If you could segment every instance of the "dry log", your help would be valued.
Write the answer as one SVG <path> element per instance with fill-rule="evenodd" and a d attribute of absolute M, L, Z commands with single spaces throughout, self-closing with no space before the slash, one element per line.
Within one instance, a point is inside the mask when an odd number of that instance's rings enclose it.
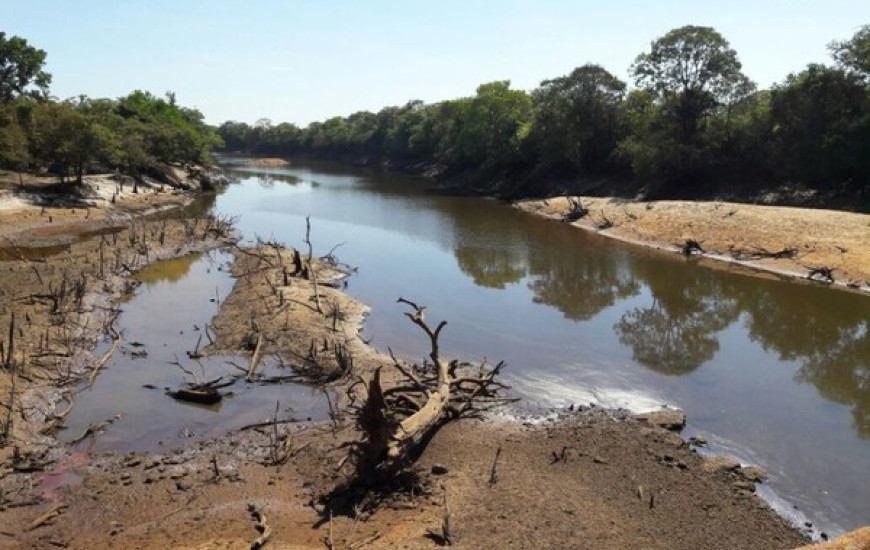
<path fill-rule="evenodd" d="M 55 506 L 32 522 L 24 531 L 31 531 L 47 523 L 62 513 L 68 506 L 65 504 L 60 504 Z"/>
<path fill-rule="evenodd" d="M 510 401 L 497 394 L 508 387 L 494 380 L 505 364 L 501 363 L 490 369 L 485 362 L 476 369 L 466 363 L 444 360 L 440 355 L 439 338 L 447 322 L 443 320 L 433 329 L 424 317 L 425 307 L 400 297 L 398 302 L 408 305 L 413 310 L 404 314 L 428 336 L 430 346 L 429 361 L 421 365 L 403 365 L 391 353 L 394 368 L 402 374 L 405 381 L 385 390 L 381 383 L 381 368 L 377 369 L 368 386 L 368 398 L 357 414 L 357 423 L 366 437 L 358 457 L 358 477 L 375 480 L 384 475 L 391 477 L 413 462 L 414 453 L 444 422 L 481 409 Z"/>
<path fill-rule="evenodd" d="M 697 240 L 693 239 L 687 239 L 683 245 L 680 248 L 682 254 L 688 257 L 696 253 L 701 254 L 705 253 L 705 251 Z"/>
<path fill-rule="evenodd" d="M 810 280 L 821 280 L 827 283 L 831 284 L 835 282 L 835 279 L 833 274 L 834 268 L 821 267 L 810 269 L 807 278 Z"/>
<path fill-rule="evenodd" d="M 585 217 L 589 214 L 588 208 L 584 207 L 578 199 L 574 198 L 568 198 L 570 205 L 570 210 L 562 217 L 563 221 L 570 223 L 574 222 Z"/>
<path fill-rule="evenodd" d="M 247 510 L 255 522 L 255 528 L 260 535 L 259 537 L 252 542 L 250 546 L 251 550 L 257 550 L 263 547 L 272 535 L 272 528 L 268 525 L 265 514 L 264 514 L 253 504 L 247 504 Z"/>
<path fill-rule="evenodd" d="M 213 388 L 202 388 L 198 389 L 190 388 L 181 388 L 177 390 L 168 392 L 169 396 L 177 400 L 195 403 L 206 404 L 214 404 L 222 401 L 222 394 Z"/>

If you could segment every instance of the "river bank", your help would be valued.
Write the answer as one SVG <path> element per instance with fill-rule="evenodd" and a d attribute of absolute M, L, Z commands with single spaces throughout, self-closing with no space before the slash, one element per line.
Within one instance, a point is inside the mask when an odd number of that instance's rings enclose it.
<path fill-rule="evenodd" d="M 267 518 L 271 529 L 270 547 L 322 547 L 328 538 L 335 547 L 428 548 L 434 544 L 426 532 L 439 529 L 446 498 L 452 511 L 456 546 L 556 547 L 580 543 L 597 548 L 792 548 L 807 539 L 775 515 L 752 491 L 761 474 L 728 461 L 706 462 L 676 434 L 636 418 L 595 409 L 561 415 L 558 421 L 546 424 L 466 420 L 449 425 L 434 437 L 419 460 L 423 476 L 417 492 L 393 496 L 362 518 L 339 515 L 326 525 L 317 499 L 341 481 L 345 444 L 360 437 L 351 414 L 338 407 L 326 422 L 273 422 L 177 450 L 157 453 L 101 454 L 58 446 L 43 429 L 64 419 L 63 392 L 85 376 L 97 376 L 101 358 L 86 354 L 94 343 L 83 336 L 48 345 L 40 334 L 64 334 L 57 326 L 86 327 L 79 335 L 102 333 L 108 318 L 80 319 L 82 312 L 116 311 L 111 299 L 129 290 L 128 273 L 163 254 L 158 242 L 172 255 L 220 244 L 199 238 L 211 234 L 213 226 L 183 220 L 140 222 L 98 238 L 73 239 L 51 258 L 29 258 L 24 238 L 68 215 L 75 223 L 75 214 L 51 211 L 52 218 L 21 232 L 11 220 L 3 231 L 16 235 L 15 256 L 4 261 L 3 295 L 14 298 L 46 294 L 42 286 L 58 287 L 61 281 L 92 280 L 77 307 L 52 308 L 39 299 L 15 301 L 16 318 L 26 326 L 12 356 L 24 355 L 15 393 L 33 390 L 50 397 L 43 404 L 29 400 L 11 410 L 30 423 L 15 422 L 4 458 L 1 547 L 180 547 L 205 548 L 248 545 L 258 536 L 248 505 Z M 334 288 L 285 275 L 293 260 L 290 251 L 266 244 L 257 251 L 236 251 L 236 285 L 215 319 L 213 351 L 228 349 L 250 354 L 258 347 L 251 328 L 263 335 L 264 354 L 278 354 L 289 365 L 310 354 L 313 341 L 334 352 L 339 342 L 354 351 L 353 372 L 345 373 L 331 360 L 318 361 L 325 383 L 340 396 L 359 376 L 364 380 L 389 359 L 366 345 L 357 335 L 367 308 Z M 339 273 L 315 261 L 316 279 L 326 282 Z M 81 370 L 70 370 L 76 356 Z M 62 311 L 68 317 L 57 325 Z"/>
<path fill-rule="evenodd" d="M 553 219 L 570 220 L 573 225 L 609 237 L 654 248 L 685 253 L 794 279 L 812 279 L 823 284 L 831 284 L 870 293 L 870 215 L 839 211 L 715 202 L 667 201 L 636 202 L 596 197 L 556 197 L 551 199 L 518 201 L 515 205 L 521 210 Z"/>

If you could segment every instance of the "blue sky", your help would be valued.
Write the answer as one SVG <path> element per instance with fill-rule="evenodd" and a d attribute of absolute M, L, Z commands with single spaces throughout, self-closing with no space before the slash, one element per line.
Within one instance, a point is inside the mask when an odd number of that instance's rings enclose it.
<path fill-rule="evenodd" d="M 300 124 L 361 110 L 374 110 L 416 99 L 433 101 L 471 95 L 478 84 L 508 78 L 516 88 L 533 89 L 544 79 L 560 76 L 587 62 L 597 62 L 626 81 L 630 64 L 656 37 L 685 24 L 714 26 L 738 52 L 746 73 L 762 86 L 770 86 L 811 62 L 828 62 L 827 43 L 850 37 L 862 24 L 870 24 L 870 0 L 643 1 L 485 0 L 249 0 L 245 2 L 217 0 L 5 0 L 0 3 L 0 31 L 20 36 L 48 52 L 47 69 L 54 75 L 52 94 L 64 98 L 82 93 L 94 97 L 118 97 L 138 88 L 159 94 L 175 90 L 180 103 L 201 109 L 212 124 L 230 119 L 253 122 L 262 117 Z"/>

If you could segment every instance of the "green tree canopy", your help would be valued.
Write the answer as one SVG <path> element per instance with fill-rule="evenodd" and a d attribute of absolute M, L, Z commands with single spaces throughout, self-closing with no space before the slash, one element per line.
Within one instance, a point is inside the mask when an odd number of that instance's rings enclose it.
<path fill-rule="evenodd" d="M 477 89 L 475 96 L 463 104 L 454 153 L 453 163 L 457 168 L 481 167 L 488 170 L 509 165 L 517 162 L 522 128 L 529 121 L 532 103 L 529 94 L 521 90 L 510 89 L 510 81 L 496 81 L 480 85 Z"/>
<path fill-rule="evenodd" d="M 652 43 L 650 51 L 639 55 L 630 69 L 638 87 L 652 92 L 669 103 L 680 123 L 681 141 L 685 142 L 693 137 L 702 118 L 718 105 L 739 100 L 752 90 L 753 86 L 741 71 L 742 66 L 727 40 L 713 28 L 689 25 L 672 30 Z"/>
<path fill-rule="evenodd" d="M 0 101 L 9 102 L 16 97 L 21 95 L 46 96 L 51 79 L 51 75 L 43 70 L 47 52 L 30 46 L 25 39 L 15 36 L 7 38 L 5 32 L 0 32 Z"/>
<path fill-rule="evenodd" d="M 870 25 L 865 25 L 849 40 L 840 42 L 836 41 L 829 44 L 829 48 L 835 60 L 839 66 L 851 72 L 858 74 L 865 80 L 870 79 Z"/>
<path fill-rule="evenodd" d="M 775 157 L 782 173 L 790 179 L 828 187 L 836 183 L 847 181 L 866 188 L 870 183 L 870 97 L 860 78 L 853 73 L 847 73 L 840 69 L 811 64 L 806 70 L 794 75 L 790 75 L 784 84 L 772 89 L 770 111 Z"/>
<path fill-rule="evenodd" d="M 568 75 L 545 81 L 532 94 L 534 105 L 533 123 L 527 140 L 536 152 L 542 166 L 551 168 L 586 171 L 597 171 L 603 169 L 622 134 L 621 113 L 626 84 L 599 65 L 588 64 L 577 68 Z"/>

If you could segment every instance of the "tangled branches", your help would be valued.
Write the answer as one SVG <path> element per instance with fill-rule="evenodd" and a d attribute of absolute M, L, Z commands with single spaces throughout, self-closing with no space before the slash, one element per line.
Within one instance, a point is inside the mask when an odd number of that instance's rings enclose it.
<path fill-rule="evenodd" d="M 427 335 L 430 345 L 429 359 L 421 364 L 404 364 L 392 355 L 393 367 L 401 376 L 401 382 L 385 389 L 382 384 L 382 367 L 378 368 L 368 385 L 368 398 L 357 413 L 357 423 L 365 437 L 356 450 L 357 478 L 375 481 L 393 477 L 413 462 L 420 447 L 447 421 L 465 416 L 476 415 L 493 406 L 511 401 L 499 394 L 509 388 L 495 379 L 506 365 L 502 362 L 490 368 L 485 362 L 477 366 L 455 360 L 447 361 L 440 356 L 439 338 L 447 322 L 443 320 L 433 329 L 425 319 L 425 307 L 400 297 L 398 301 L 412 308 L 404 314 Z"/>

